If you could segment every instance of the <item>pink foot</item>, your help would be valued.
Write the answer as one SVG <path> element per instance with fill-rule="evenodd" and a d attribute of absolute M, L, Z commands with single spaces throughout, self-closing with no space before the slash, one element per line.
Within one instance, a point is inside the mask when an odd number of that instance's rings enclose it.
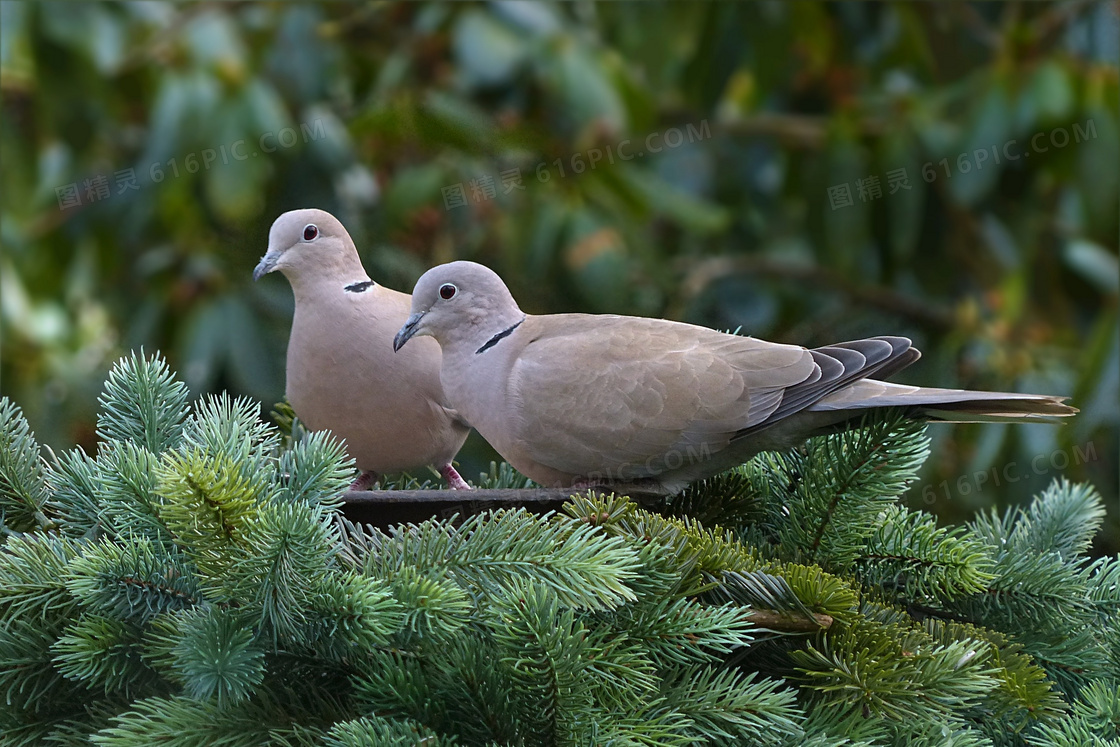
<path fill-rule="evenodd" d="M 450 463 L 439 468 L 440 473 L 445 479 L 452 490 L 473 490 L 473 488 L 464 480 Z"/>
<path fill-rule="evenodd" d="M 372 486 L 377 480 L 377 474 L 372 471 L 363 471 L 359 477 L 349 486 L 349 491 L 363 491 L 370 490 Z"/>

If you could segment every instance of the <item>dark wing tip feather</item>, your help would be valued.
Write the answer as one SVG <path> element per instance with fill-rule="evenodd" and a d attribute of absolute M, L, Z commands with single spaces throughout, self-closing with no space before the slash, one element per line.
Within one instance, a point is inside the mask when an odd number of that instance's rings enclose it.
<path fill-rule="evenodd" d="M 809 350 L 824 373 L 818 381 L 807 381 L 786 390 L 782 403 L 766 422 L 771 423 L 810 406 L 822 398 L 858 380 L 872 376 L 886 377 L 907 366 L 919 358 L 920 354 L 907 337 L 882 336 L 833 344 Z"/>

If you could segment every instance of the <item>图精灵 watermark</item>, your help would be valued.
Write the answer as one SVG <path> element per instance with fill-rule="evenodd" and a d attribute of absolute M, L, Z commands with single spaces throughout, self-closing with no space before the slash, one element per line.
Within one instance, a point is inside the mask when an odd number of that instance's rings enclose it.
<path fill-rule="evenodd" d="M 1059 449 L 1049 453 L 1036 455 L 1027 462 L 1011 461 L 1002 466 L 963 474 L 954 480 L 946 479 L 935 485 L 931 484 L 925 485 L 921 491 L 922 500 L 929 506 L 941 498 L 951 500 L 955 497 L 963 497 L 982 492 L 988 488 L 997 488 L 1054 472 L 1062 472 L 1070 467 L 1098 461 L 1095 442 L 1089 442 L 1083 445 L 1075 445 L 1067 449 Z"/>
<path fill-rule="evenodd" d="M 310 122 L 263 133 L 253 140 L 241 139 L 139 167 L 139 175 L 136 167 L 112 171 L 112 184 L 107 173 L 99 173 L 80 181 L 60 186 L 55 189 L 59 210 L 66 210 L 103 201 L 141 188 L 140 175 L 146 175 L 148 184 L 159 184 L 165 180 L 209 170 L 213 167 L 233 164 L 325 138 L 328 132 L 321 118 Z"/>
<path fill-rule="evenodd" d="M 1091 140 L 1098 136 L 1094 119 L 1087 119 L 1084 124 L 1075 122 L 1069 128 L 1061 127 L 1036 133 L 1023 144 L 1014 138 L 1003 143 L 962 152 L 952 158 L 946 157 L 936 161 L 928 161 L 920 168 L 920 177 L 927 183 L 1011 162 Z M 872 174 L 856 180 L 854 194 L 851 181 L 827 187 L 827 194 L 832 211 L 854 205 L 857 197 L 862 202 L 873 201 L 884 197 L 884 186 L 879 175 Z M 887 194 L 894 194 L 902 190 L 910 190 L 913 186 L 906 168 L 897 168 L 885 172 Z"/>
<path fill-rule="evenodd" d="M 441 189 L 446 211 L 497 198 L 499 187 L 503 196 L 525 188 L 526 178 L 541 184 L 624 162 L 643 158 L 648 154 L 655 154 L 711 138 L 711 131 L 707 119 L 701 121 L 650 133 L 643 138 L 625 139 L 615 143 L 590 148 L 548 161 L 542 161 L 534 167 L 526 169 L 528 176 L 519 168 L 509 168 L 493 174 L 481 174 L 470 180 L 446 186 Z"/>

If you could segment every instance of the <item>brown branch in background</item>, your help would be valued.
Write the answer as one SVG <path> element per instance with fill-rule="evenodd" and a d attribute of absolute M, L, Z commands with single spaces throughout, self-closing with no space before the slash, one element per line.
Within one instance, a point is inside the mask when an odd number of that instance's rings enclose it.
<path fill-rule="evenodd" d="M 965 28 L 969 29 L 978 40 L 991 50 L 999 50 L 1003 43 L 1000 34 L 995 31 L 972 4 L 968 2 L 954 3 L 949 6 L 956 13 L 953 13 Z M 1010 5 L 1017 5 L 1015 2 Z"/>
<path fill-rule="evenodd" d="M 1044 45 L 1051 42 L 1052 38 L 1062 31 L 1096 3 L 1091 0 L 1068 0 L 1067 2 L 1051 4 L 1046 12 L 1031 21 L 1030 27 L 1035 45 Z M 1120 12 L 1114 3 L 1114 12 Z"/>
<path fill-rule="evenodd" d="M 247 5 L 247 3 L 232 3 L 197 2 L 175 7 L 175 15 L 164 28 L 154 33 L 144 41 L 135 45 L 132 51 L 121 60 L 113 74 L 117 76 L 152 65 L 162 66 L 170 64 L 182 45 L 181 37 L 186 27 L 199 16 L 213 11 L 218 8 L 223 12 L 233 12 L 236 5 Z"/>
<path fill-rule="evenodd" d="M 842 293 L 854 302 L 879 309 L 911 320 L 933 330 L 946 331 L 954 327 L 954 317 L 951 310 L 888 288 L 854 283 L 836 272 L 817 266 L 778 261 L 765 257 L 716 257 L 698 262 L 686 274 L 678 304 L 681 309 L 715 281 L 727 277 L 742 275 L 751 275 L 803 282 Z"/>
<path fill-rule="evenodd" d="M 718 122 L 712 126 L 713 131 L 729 136 L 744 137 L 774 137 L 784 145 L 809 149 L 818 149 L 823 148 L 829 135 L 829 118 L 813 116 L 773 113 L 760 113 L 747 117 Z M 864 135 L 876 136 L 884 133 L 886 126 L 881 119 L 866 117 L 860 123 L 860 130 Z"/>

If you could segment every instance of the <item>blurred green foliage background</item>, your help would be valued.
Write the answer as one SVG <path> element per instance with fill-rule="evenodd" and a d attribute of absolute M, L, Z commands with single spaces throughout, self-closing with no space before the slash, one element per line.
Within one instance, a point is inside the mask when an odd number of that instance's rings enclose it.
<path fill-rule="evenodd" d="M 415 3 L 1 3 L 0 46 L 2 220 L 0 381 L 47 444 L 93 448 L 96 397 L 111 361 L 130 348 L 161 349 L 196 393 L 226 388 L 271 403 L 280 398 L 292 292 L 280 276 L 250 282 L 273 219 L 284 210 L 314 206 L 333 211 L 350 228 L 373 279 L 405 291 L 429 265 L 464 257 L 495 267 L 529 312 L 591 311 L 663 316 L 809 346 L 881 333 L 911 335 L 926 357 L 897 379 L 918 384 L 1071 394 L 1082 413 L 1070 426 L 935 426 L 933 454 L 910 501 L 954 519 L 982 506 L 1020 501 L 1059 474 L 1095 482 L 1113 509 L 1101 552 L 1120 549 L 1117 508 L 1120 353 L 1117 324 L 1119 143 L 1116 3 Z M 469 477 L 493 456 L 474 436 L 461 457 Z"/>

